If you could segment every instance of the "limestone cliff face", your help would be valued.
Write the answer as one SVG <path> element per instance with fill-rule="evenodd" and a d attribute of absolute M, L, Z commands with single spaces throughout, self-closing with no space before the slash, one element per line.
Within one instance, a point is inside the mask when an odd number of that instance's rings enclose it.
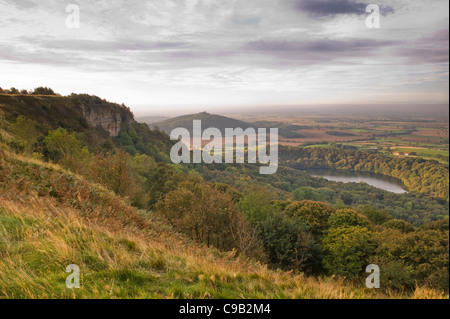
<path fill-rule="evenodd" d="M 113 137 L 117 137 L 123 125 L 127 125 L 134 121 L 134 117 L 130 110 L 127 107 L 112 103 L 107 102 L 98 98 L 87 98 L 81 97 L 77 102 L 77 107 L 83 116 L 85 117 L 89 124 L 95 127 L 100 126 L 105 130 Z"/>

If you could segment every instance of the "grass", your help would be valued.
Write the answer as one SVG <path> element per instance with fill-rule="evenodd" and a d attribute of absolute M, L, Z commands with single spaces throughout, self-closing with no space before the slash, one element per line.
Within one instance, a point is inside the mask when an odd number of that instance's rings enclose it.
<path fill-rule="evenodd" d="M 134 209 L 123 200 L 100 186 L 88 183 L 80 177 L 63 170 L 56 165 L 51 165 L 8 152 L 0 144 L 0 298 L 84 298 L 105 299 L 128 298 L 189 298 L 198 299 L 221 298 L 305 298 L 309 299 L 368 298 L 449 298 L 434 291 L 418 287 L 414 293 L 406 294 L 365 289 L 363 280 L 360 284 L 350 284 L 339 278 L 311 278 L 295 273 L 271 270 L 264 265 L 231 252 L 223 252 L 197 244 L 182 236 L 151 213 Z M 79 265 L 81 273 L 81 289 L 66 289 L 65 281 L 68 274 L 64 271 L 69 264 Z"/>
<path fill-rule="evenodd" d="M 174 245 L 173 238 L 160 239 L 141 235 L 126 230 L 112 231 L 105 226 L 100 226 L 83 219 L 75 209 L 57 207 L 45 199 L 35 199 L 32 204 L 0 199 L 1 228 L 0 293 L 0 298 L 196 298 L 325 298 L 381 298 L 389 296 L 365 289 L 353 287 L 338 279 L 324 278 L 316 279 L 279 271 L 270 271 L 263 265 L 241 261 L 231 253 L 224 253 L 187 243 L 182 239 Z M 81 288 L 73 290 L 65 288 L 65 267 L 70 264 L 77 264 L 81 271 Z M 441 296 L 430 290 L 418 289 L 410 297 L 437 298 Z M 393 294 L 388 297 L 402 297 Z"/>
<path fill-rule="evenodd" d="M 442 163 L 447 164 L 449 163 L 448 159 L 449 155 L 448 151 L 437 150 L 421 148 L 396 148 L 392 150 L 396 152 L 410 153 L 408 154 L 415 152 L 419 158 L 420 157 L 421 157 L 425 159 L 429 159 L 436 160 Z M 446 159 L 445 159 L 441 157 L 446 157 Z"/>

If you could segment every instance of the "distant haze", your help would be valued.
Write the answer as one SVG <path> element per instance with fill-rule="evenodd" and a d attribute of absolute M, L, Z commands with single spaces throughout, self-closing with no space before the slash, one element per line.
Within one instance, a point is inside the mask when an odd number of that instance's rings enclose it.
<path fill-rule="evenodd" d="M 137 113 L 137 118 L 143 122 L 156 123 L 164 120 L 168 117 L 174 117 L 182 115 L 197 113 L 205 111 L 233 117 L 233 115 L 239 116 L 242 115 L 249 116 L 261 114 L 269 115 L 274 114 L 280 115 L 284 114 L 301 115 L 309 116 L 312 115 L 325 116 L 329 115 L 334 117 L 339 116 L 349 116 L 394 117 L 399 116 L 403 118 L 425 118 L 436 119 L 444 121 L 449 119 L 449 111 L 448 104 L 399 104 L 395 105 L 379 104 L 369 104 L 365 105 L 306 105 L 246 106 L 232 107 L 234 106 L 220 107 L 190 107 L 174 108 L 173 110 L 148 108 L 147 112 L 141 112 Z M 148 115 L 149 120 L 146 121 Z"/>

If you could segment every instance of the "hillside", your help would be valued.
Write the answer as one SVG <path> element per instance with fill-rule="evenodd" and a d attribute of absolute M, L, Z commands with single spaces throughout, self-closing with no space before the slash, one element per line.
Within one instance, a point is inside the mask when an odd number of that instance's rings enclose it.
<path fill-rule="evenodd" d="M 92 96 L 44 96 L 0 95 L 0 230 L 0 297 L 11 298 L 197 298 L 379 298 L 448 297 L 448 218 L 441 211 L 446 206 L 419 194 L 391 197 L 366 185 L 340 187 L 286 167 L 270 178 L 261 178 L 253 165 L 172 165 L 167 155 L 172 144 L 167 134 L 136 122 L 127 108 Z M 82 270 L 82 290 L 69 291 L 64 287 L 65 266 L 76 263 Z M 366 265 L 374 263 L 384 269 L 381 290 L 364 289 Z M 111 136 L 101 114 L 108 118 L 121 119 L 118 136 Z M 387 201 L 394 212 L 369 205 Z M 415 224 L 410 223 L 404 214 L 414 215 Z M 406 206 L 401 213 L 398 206 Z"/>
<path fill-rule="evenodd" d="M 57 166 L 15 155 L 9 152 L 5 144 L 1 143 L 0 148 L 0 279 L 0 298 L 207 298 L 400 298 L 406 296 L 393 294 L 387 295 L 350 286 L 341 280 L 307 278 L 287 272 L 272 271 L 262 264 L 235 257 L 233 252 L 222 252 L 196 244 L 179 234 L 151 213 L 134 209 L 123 200 L 101 186 L 89 183 L 83 179 Z M 65 287 L 65 267 L 71 263 L 79 266 L 82 274 L 81 289 L 70 290 Z M 420 298 L 441 297 L 431 290 L 419 288 L 410 297 Z"/>
<path fill-rule="evenodd" d="M 218 128 L 224 136 L 226 128 L 241 128 L 244 130 L 248 128 L 268 128 L 266 129 L 275 128 L 279 128 L 279 135 L 280 135 L 286 138 L 302 138 L 303 136 L 295 131 L 295 127 L 278 122 L 261 122 L 251 123 L 223 116 L 210 114 L 206 112 L 201 113 L 181 116 L 155 123 L 148 123 L 152 128 L 157 127 L 169 134 L 174 129 L 179 127 L 188 129 L 192 136 L 192 125 L 194 120 L 202 120 L 202 129 L 213 127 Z"/>
<path fill-rule="evenodd" d="M 284 272 L 272 272 L 259 263 L 237 259 L 233 253 L 225 253 L 193 243 L 150 214 L 133 208 L 104 188 L 90 183 L 56 166 L 14 155 L 5 150 L 5 145 L 1 143 L 0 154 L 0 244 L 0 298 L 214 298 L 366 298 L 405 297 L 401 295 L 385 295 L 353 287 L 337 280 L 307 278 Z M 82 273 L 82 289 L 72 291 L 65 288 L 65 267 L 69 264 L 78 264 Z M 440 297 L 429 289 L 418 289 L 409 297 L 426 298 Z M 53 189 L 53 194 L 49 194 L 46 189 Z M 39 185 L 47 185 L 42 190 Z"/>
<path fill-rule="evenodd" d="M 6 115 L 6 120 L 11 121 L 20 115 L 31 118 L 39 123 L 44 123 L 53 129 L 59 127 L 79 131 L 100 127 L 111 136 L 118 136 L 119 132 L 124 125 L 128 125 L 135 120 L 129 108 L 113 103 L 108 102 L 95 96 L 73 94 L 67 97 L 55 95 L 12 95 L 0 94 L 0 108 Z"/>

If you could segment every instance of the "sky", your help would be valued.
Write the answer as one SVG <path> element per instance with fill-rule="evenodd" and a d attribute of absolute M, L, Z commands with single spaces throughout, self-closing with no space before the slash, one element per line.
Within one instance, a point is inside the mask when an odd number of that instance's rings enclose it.
<path fill-rule="evenodd" d="M 216 109 L 226 108 L 230 111 L 253 110 L 263 107 L 291 106 L 296 109 L 302 105 L 392 105 L 413 103 L 427 105 L 448 103 L 449 69 L 449 0 L 368 0 L 276 0 L 74 0 L 0 0 L 0 88 L 31 89 L 40 86 L 47 86 L 62 94 L 87 93 L 130 106 L 136 114 L 166 114 L 191 110 L 212 112 Z M 372 3 L 380 7 L 380 28 L 367 28 L 366 6 Z M 80 11 L 79 28 L 69 28 L 66 22 L 73 17 L 66 9 L 69 4 L 76 4 Z"/>

